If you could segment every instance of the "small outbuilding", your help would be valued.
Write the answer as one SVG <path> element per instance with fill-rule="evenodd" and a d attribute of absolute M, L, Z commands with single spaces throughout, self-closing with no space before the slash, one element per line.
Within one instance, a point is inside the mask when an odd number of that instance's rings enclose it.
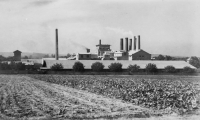
<path fill-rule="evenodd" d="M 21 54 L 22 52 L 18 50 L 17 50 L 13 52 L 14 54 L 14 60 L 17 61 L 21 61 Z"/>

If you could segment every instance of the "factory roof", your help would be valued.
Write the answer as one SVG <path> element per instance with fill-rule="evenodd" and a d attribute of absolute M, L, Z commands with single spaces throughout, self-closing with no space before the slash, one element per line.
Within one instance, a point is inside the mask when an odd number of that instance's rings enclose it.
<path fill-rule="evenodd" d="M 95 45 L 98 46 L 112 46 L 108 44 L 97 44 L 99 45 Z"/>
<path fill-rule="evenodd" d="M 141 49 L 139 50 L 133 50 L 129 51 L 129 55 L 132 55 L 136 53 L 141 51 L 149 54 L 149 53 Z"/>
<path fill-rule="evenodd" d="M 76 53 L 79 54 L 92 54 L 90 53 Z"/>
<path fill-rule="evenodd" d="M 72 69 L 72 65 L 73 66 L 75 62 L 80 61 L 85 67 L 85 69 L 91 69 L 91 65 L 96 62 L 98 61 L 99 62 L 103 63 L 105 67 L 104 68 L 104 69 L 108 69 L 108 66 L 112 63 L 116 63 L 114 62 L 120 63 L 122 64 L 122 68 L 126 70 L 129 65 L 137 64 L 141 69 L 145 69 L 146 65 L 149 63 L 157 64 L 156 65 L 158 69 L 163 69 L 167 66 L 171 65 L 175 67 L 177 69 L 182 69 L 186 66 L 188 66 L 192 68 L 196 69 L 195 67 L 184 61 L 160 61 L 144 60 L 135 60 L 131 61 L 127 60 L 117 60 L 119 61 L 111 60 L 45 60 L 45 62 L 43 62 L 43 65 L 46 64 L 43 69 L 50 69 L 51 66 L 57 63 L 61 63 L 63 65 L 64 69 Z"/>
<path fill-rule="evenodd" d="M 17 50 L 12 53 L 23 53 L 21 51 Z"/>
<path fill-rule="evenodd" d="M 42 59 L 21 59 L 21 62 L 29 62 L 38 63 L 42 63 Z"/>

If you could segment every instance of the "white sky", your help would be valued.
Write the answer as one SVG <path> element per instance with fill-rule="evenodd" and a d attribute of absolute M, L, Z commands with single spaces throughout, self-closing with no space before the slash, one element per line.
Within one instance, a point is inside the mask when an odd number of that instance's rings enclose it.
<path fill-rule="evenodd" d="M 58 28 L 59 34 L 59 53 L 65 54 L 67 53 L 84 52 L 82 48 L 76 44 L 80 44 L 89 48 L 93 51 L 95 51 L 95 46 L 101 38 L 103 44 L 111 44 L 111 50 L 119 50 L 120 38 L 129 37 L 140 35 L 141 37 L 141 48 L 151 54 L 161 54 L 181 56 L 200 56 L 200 1 L 196 0 L 119 0 L 0 0 L 0 52 L 11 52 L 17 49 L 23 52 L 55 53 L 55 29 Z"/>

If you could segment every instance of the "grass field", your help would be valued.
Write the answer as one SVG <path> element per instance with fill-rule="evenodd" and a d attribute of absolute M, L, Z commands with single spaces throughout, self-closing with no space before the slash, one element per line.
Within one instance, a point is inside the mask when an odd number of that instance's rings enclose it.
<path fill-rule="evenodd" d="M 107 119 L 111 118 L 116 119 L 127 119 L 144 117 L 148 117 L 152 118 L 163 115 L 168 115 L 168 117 L 173 114 L 184 116 L 198 116 L 199 112 L 198 108 L 200 99 L 199 95 L 200 87 L 200 76 L 148 76 L 109 76 L 75 75 L 0 75 L 0 119 L 56 119 L 69 118 L 73 119 L 77 118 L 82 119 L 92 119 L 96 118 L 101 119 Z"/>

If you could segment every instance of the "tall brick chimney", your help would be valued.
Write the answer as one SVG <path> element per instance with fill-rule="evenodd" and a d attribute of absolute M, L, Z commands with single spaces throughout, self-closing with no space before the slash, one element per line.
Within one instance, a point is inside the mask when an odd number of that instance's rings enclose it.
<path fill-rule="evenodd" d="M 55 49 L 56 47 L 55 55 L 55 59 L 58 60 L 59 59 L 58 48 L 58 29 L 56 29 L 56 44 Z"/>
<path fill-rule="evenodd" d="M 123 38 L 121 38 L 120 41 L 120 51 L 124 50 L 123 49 Z"/>
<path fill-rule="evenodd" d="M 137 43 L 136 39 L 137 40 L 135 36 L 134 37 L 134 50 L 136 50 L 136 43 L 137 45 L 136 41 Z"/>
<path fill-rule="evenodd" d="M 140 35 L 138 35 L 138 49 L 139 51 L 141 47 L 140 44 Z"/>
<path fill-rule="evenodd" d="M 129 37 L 125 38 L 126 42 L 126 48 L 125 46 L 126 53 L 128 50 L 128 38 Z"/>

